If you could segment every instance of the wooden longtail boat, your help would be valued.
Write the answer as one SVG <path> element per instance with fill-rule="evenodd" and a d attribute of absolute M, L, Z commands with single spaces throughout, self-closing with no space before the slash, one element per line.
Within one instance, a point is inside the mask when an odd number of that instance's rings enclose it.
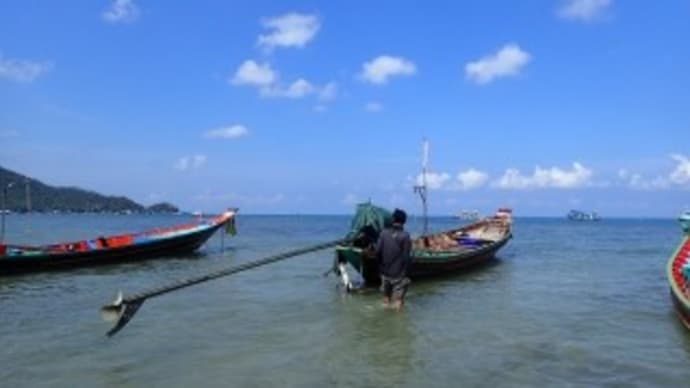
<path fill-rule="evenodd" d="M 670 293 L 673 304 L 682 323 L 690 330 L 690 231 L 684 228 L 686 234 L 681 243 L 669 260 L 667 266 L 667 277 L 670 287 Z"/>
<path fill-rule="evenodd" d="M 408 268 L 408 276 L 412 279 L 446 275 L 481 264 L 493 258 L 498 250 L 506 244 L 512 236 L 512 212 L 508 209 L 500 209 L 495 215 L 466 226 L 451 230 L 419 237 L 413 240 L 410 264 Z M 380 283 L 379 265 L 376 258 L 372 255 L 372 244 L 386 221 L 369 222 L 370 228 L 362 224 L 361 217 L 353 223 L 353 229 L 365 230 L 350 244 L 336 246 L 336 259 L 340 264 L 347 263 L 360 273 L 366 285 L 376 285 Z M 377 212 L 386 212 L 369 204 L 360 204 L 358 210 L 358 214 Z M 370 220 L 375 217 L 365 216 Z"/>
<path fill-rule="evenodd" d="M 234 221 L 237 209 L 231 209 L 215 217 L 188 224 L 151 230 L 143 232 L 95 238 L 95 239 L 38 246 L 25 246 L 0 244 L 0 275 L 60 269 L 146 259 L 192 252 L 196 250 L 219 229 L 225 226 L 230 233 L 234 233 Z"/>

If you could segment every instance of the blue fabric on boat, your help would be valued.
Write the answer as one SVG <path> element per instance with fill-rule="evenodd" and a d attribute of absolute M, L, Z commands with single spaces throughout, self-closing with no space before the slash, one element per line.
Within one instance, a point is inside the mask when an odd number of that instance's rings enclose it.
<path fill-rule="evenodd" d="M 461 237 L 457 239 L 457 240 L 460 245 L 468 246 L 472 246 L 474 247 L 483 245 L 484 241 L 485 240 L 468 237 Z"/>
<path fill-rule="evenodd" d="M 94 249 L 98 249 L 98 245 L 97 245 L 95 240 L 87 240 L 87 244 L 89 249 L 94 250 Z"/>
<path fill-rule="evenodd" d="M 152 240 L 151 239 L 151 238 L 147 236 L 135 236 L 133 240 L 134 244 L 146 243 Z"/>

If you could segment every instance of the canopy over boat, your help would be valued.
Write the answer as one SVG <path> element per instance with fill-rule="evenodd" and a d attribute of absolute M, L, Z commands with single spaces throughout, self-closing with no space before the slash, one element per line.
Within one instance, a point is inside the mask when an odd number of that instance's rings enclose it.
<path fill-rule="evenodd" d="M 191 223 L 141 232 L 104 237 L 102 236 L 87 240 L 36 246 L 26 246 L 6 244 L 0 244 L 0 274 L 9 274 L 75 267 L 153 258 L 191 252 L 195 251 L 219 229 L 225 226 L 229 233 L 234 234 L 234 222 L 237 209 L 230 209 L 212 218 Z"/>

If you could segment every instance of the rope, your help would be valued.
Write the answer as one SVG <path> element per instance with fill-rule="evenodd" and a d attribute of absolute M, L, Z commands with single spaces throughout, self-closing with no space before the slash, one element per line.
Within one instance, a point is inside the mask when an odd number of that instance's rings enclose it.
<path fill-rule="evenodd" d="M 290 251 L 231 267 L 200 276 L 181 280 L 166 286 L 159 287 L 132 295 L 123 299 L 124 304 L 130 303 L 143 302 L 144 300 L 194 285 L 254 268 L 273 263 L 293 257 L 325 249 L 348 242 L 348 240 L 340 239 L 319 244 L 309 247 Z"/>

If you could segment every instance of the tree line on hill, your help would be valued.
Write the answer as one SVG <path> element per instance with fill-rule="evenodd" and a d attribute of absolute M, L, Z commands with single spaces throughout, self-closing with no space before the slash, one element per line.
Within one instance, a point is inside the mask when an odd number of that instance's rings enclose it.
<path fill-rule="evenodd" d="M 142 205 L 124 196 L 106 196 L 96 192 L 74 187 L 56 187 L 45 184 L 38 180 L 28 177 L 7 169 L 0 167 L 0 202 L 0 210 L 8 210 L 14 212 L 72 212 L 81 213 L 85 212 L 108 213 L 177 213 L 180 209 L 169 203 L 158 203 L 148 207 Z"/>

